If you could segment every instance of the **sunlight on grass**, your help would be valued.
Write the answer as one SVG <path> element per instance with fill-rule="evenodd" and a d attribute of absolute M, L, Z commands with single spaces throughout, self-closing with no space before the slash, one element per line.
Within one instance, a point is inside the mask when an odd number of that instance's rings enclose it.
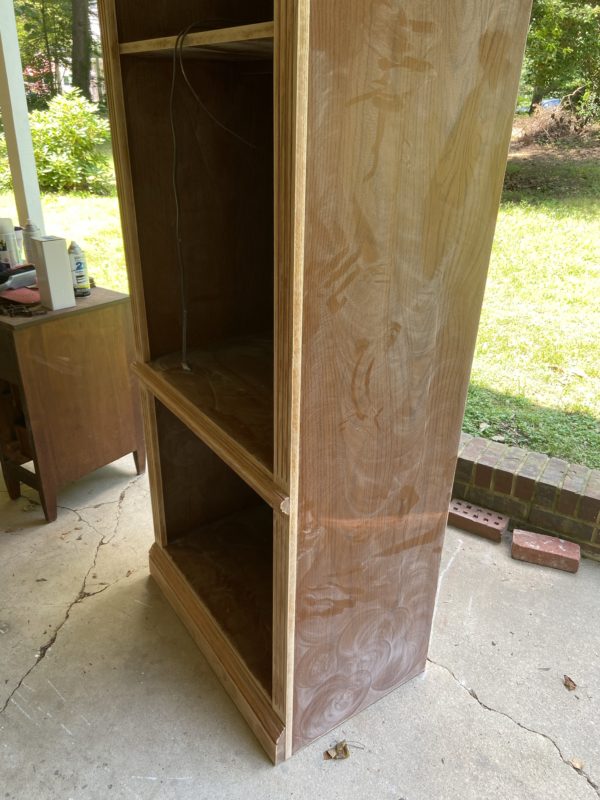
<path fill-rule="evenodd" d="M 123 292 L 128 292 L 128 285 L 123 248 L 117 198 L 113 196 L 104 197 L 67 195 L 46 195 L 42 198 L 46 233 L 66 238 L 68 245 L 74 239 L 81 246 L 86 255 L 90 274 L 95 280 L 97 285 Z M 12 194 L 1 194 L 0 199 L 0 216 L 17 217 Z"/>
<path fill-rule="evenodd" d="M 522 395 L 538 404 L 570 412 L 581 412 L 600 417 L 600 362 L 599 358 L 600 234 L 598 227 L 600 201 L 567 201 L 534 205 L 504 205 L 499 217 L 472 376 L 473 382 L 512 395 Z"/>

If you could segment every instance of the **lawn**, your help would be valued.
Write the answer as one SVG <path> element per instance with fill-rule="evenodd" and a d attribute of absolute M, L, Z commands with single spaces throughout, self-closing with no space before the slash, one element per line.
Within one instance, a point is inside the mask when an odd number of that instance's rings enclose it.
<path fill-rule="evenodd" d="M 600 224 L 600 163 L 596 160 L 546 152 L 529 158 L 521 156 L 510 160 L 498 223 L 463 429 L 469 432 L 600 468 Z M 86 251 L 91 274 L 98 284 L 126 292 L 127 284 L 116 197 L 44 196 L 46 230 L 69 239 L 74 238 Z M 0 216 L 15 216 L 12 195 L 0 195 Z"/>

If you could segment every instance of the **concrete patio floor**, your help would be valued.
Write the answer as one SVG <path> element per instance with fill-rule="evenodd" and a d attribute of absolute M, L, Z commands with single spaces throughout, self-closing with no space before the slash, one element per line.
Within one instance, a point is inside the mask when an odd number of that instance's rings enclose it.
<path fill-rule="evenodd" d="M 600 563 L 585 561 L 575 576 L 510 560 L 508 544 L 496 545 L 450 528 L 447 533 L 429 663 L 425 673 L 279 767 L 274 769 L 185 630 L 148 576 L 147 553 L 152 537 L 147 478 L 136 478 L 129 457 L 103 469 L 61 493 L 59 520 L 45 526 L 34 491 L 13 503 L 0 485 L 0 798 L 24 800 L 132 798 L 166 800 L 261 800 L 268 798 L 389 798 L 393 800 L 476 800 L 495 799 L 592 800 L 600 798 Z M 342 737 L 350 742 L 350 760 L 324 762 L 322 751 Z M 564 673 L 572 677 L 578 688 L 570 693 L 562 683 Z M 583 765 L 579 772 L 570 763 L 573 758 Z"/>

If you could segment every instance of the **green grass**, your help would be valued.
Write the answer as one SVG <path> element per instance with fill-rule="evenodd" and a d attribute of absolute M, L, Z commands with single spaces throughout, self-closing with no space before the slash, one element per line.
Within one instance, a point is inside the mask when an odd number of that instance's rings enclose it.
<path fill-rule="evenodd" d="M 516 160 L 508 165 L 504 197 L 499 217 L 463 429 L 469 432 L 600 468 L 600 190 L 600 164 L 579 159 L 571 163 L 562 153 L 560 159 Z M 87 254 L 90 271 L 99 285 L 127 292 L 127 282 L 116 197 L 58 196 L 44 196 L 46 231 L 78 241 Z M 0 195 L 0 216 L 16 216 L 11 195 Z"/>
<path fill-rule="evenodd" d="M 508 167 L 506 186 L 498 223 L 481 321 L 464 424 L 465 431 L 487 437 L 500 437 L 506 442 L 600 468 L 600 234 L 600 168 L 597 163 L 560 161 L 555 163 L 544 161 L 514 162 Z"/>
<path fill-rule="evenodd" d="M 124 292 L 128 292 L 128 286 L 122 240 L 117 198 L 113 196 L 102 197 L 81 195 L 44 195 L 43 203 L 46 232 L 66 238 L 68 243 L 73 239 L 84 249 L 87 259 L 89 272 L 95 279 L 98 285 Z M 12 194 L 0 194 L 0 217 L 17 217 Z"/>

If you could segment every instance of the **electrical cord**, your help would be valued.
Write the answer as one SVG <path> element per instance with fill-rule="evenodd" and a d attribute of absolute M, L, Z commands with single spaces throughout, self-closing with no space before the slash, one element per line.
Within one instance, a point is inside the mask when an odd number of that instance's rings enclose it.
<path fill-rule="evenodd" d="M 172 165 L 172 185 L 175 207 L 176 252 L 179 275 L 180 295 L 181 330 L 181 366 L 183 370 L 188 372 L 192 371 L 188 361 L 188 289 L 187 273 L 183 256 L 181 237 L 181 207 L 178 186 L 178 152 L 177 133 L 175 123 L 175 97 L 177 69 L 179 63 L 179 70 L 189 91 L 198 105 L 211 121 L 240 142 L 253 149 L 257 149 L 256 145 L 250 142 L 220 121 L 208 108 L 198 95 L 189 78 L 184 66 L 183 52 L 186 38 L 193 30 L 209 29 L 222 24 L 225 20 L 206 20 L 202 23 L 192 23 L 180 31 L 176 38 L 172 61 L 172 74 L 169 103 L 169 114 L 171 131 L 173 160 Z M 233 21 L 226 21 L 231 25 Z"/>

